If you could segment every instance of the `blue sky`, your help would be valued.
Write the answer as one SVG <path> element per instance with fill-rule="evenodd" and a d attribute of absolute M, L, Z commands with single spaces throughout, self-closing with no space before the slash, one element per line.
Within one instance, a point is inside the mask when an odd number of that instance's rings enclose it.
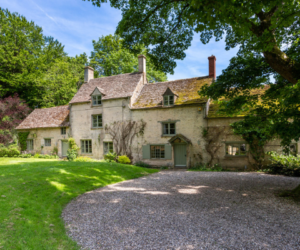
<path fill-rule="evenodd" d="M 89 2 L 78 0 L 52 0 L 48 1 L 42 0 L 1 0 L 1 8 L 7 8 L 12 12 L 17 12 L 27 18 L 27 20 L 34 21 L 36 25 L 42 27 L 44 35 L 48 36 L 52 36 L 65 46 L 65 51 L 71 56 L 85 52 L 89 56 L 93 48 L 92 44 L 92 40 L 96 40 L 103 35 L 113 34 L 119 21 L 121 20 L 121 12 L 113 8 L 108 4 L 103 4 L 101 8 L 95 7 Z M 216 64 L 218 76 L 228 65 L 230 58 L 236 55 L 237 49 L 233 49 L 229 51 L 225 51 L 225 44 L 223 41 L 215 42 L 213 39 L 209 44 L 204 45 L 200 42 L 199 35 L 196 34 L 191 46 L 186 52 L 186 59 L 177 61 L 177 65 L 174 75 L 168 75 L 169 80 L 180 79 L 208 75 L 208 56 L 215 55 L 217 59 Z"/>

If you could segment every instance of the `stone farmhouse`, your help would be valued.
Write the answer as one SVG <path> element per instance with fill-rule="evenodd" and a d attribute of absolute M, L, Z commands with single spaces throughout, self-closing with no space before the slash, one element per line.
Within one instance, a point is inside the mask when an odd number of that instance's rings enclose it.
<path fill-rule="evenodd" d="M 201 163 L 218 163 L 222 166 L 230 168 L 245 168 L 251 164 L 251 157 L 248 152 L 249 146 L 239 137 L 233 134 L 228 125 L 242 117 L 225 117 L 217 114 L 217 106 L 208 99 L 200 97 L 198 93 L 202 85 L 212 83 L 216 77 L 216 56 L 208 57 L 209 72 L 208 76 L 154 83 L 148 83 L 146 76 L 146 57 L 142 55 L 138 56 L 139 72 L 118 75 L 94 79 L 94 69 L 86 66 L 84 77 L 85 81 L 68 105 L 42 109 L 36 109 L 17 127 L 17 131 L 30 131 L 27 141 L 27 151 L 50 153 L 55 149 L 60 157 L 66 157 L 69 137 L 73 137 L 80 148 L 80 155 L 103 160 L 104 155 L 111 151 L 126 150 L 134 162 L 142 161 L 154 166 L 185 167 L 191 167 Z M 281 151 L 278 141 L 273 141 L 266 147 L 266 151 L 274 150 Z M 299 147 L 296 143 L 290 146 L 296 153 Z"/>

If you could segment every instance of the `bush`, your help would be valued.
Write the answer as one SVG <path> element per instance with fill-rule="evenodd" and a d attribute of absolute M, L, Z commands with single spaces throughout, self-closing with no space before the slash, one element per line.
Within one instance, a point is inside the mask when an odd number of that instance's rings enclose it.
<path fill-rule="evenodd" d="M 17 157 L 22 158 L 31 158 L 34 157 L 30 154 L 21 154 Z"/>
<path fill-rule="evenodd" d="M 133 165 L 140 167 L 147 168 L 151 168 L 151 166 L 147 163 L 140 161 L 137 162 Z"/>
<path fill-rule="evenodd" d="M 130 164 L 131 162 L 129 158 L 125 155 L 120 155 L 122 156 L 118 156 L 118 162 L 122 164 Z"/>
<path fill-rule="evenodd" d="M 116 153 L 112 153 L 110 152 L 104 156 L 104 159 L 109 162 L 115 162 L 117 157 Z"/>
<path fill-rule="evenodd" d="M 8 155 L 9 151 L 7 148 L 3 147 L 1 147 L 0 150 L 0 157 L 4 157 Z"/>
<path fill-rule="evenodd" d="M 78 150 L 79 148 L 76 143 L 74 138 L 69 138 L 68 143 L 69 141 L 69 149 L 67 151 L 67 158 L 69 161 L 73 161 L 77 158 L 78 154 Z"/>
<path fill-rule="evenodd" d="M 266 170 L 264 171 L 271 174 L 279 174 L 289 176 L 293 176 L 300 177 L 300 155 L 296 156 L 290 155 L 281 155 L 275 152 L 269 152 L 271 164 L 268 165 Z"/>
<path fill-rule="evenodd" d="M 8 149 L 8 154 L 6 154 L 10 157 L 15 157 L 20 155 L 20 151 L 16 148 L 14 147 L 12 147 Z"/>
<path fill-rule="evenodd" d="M 33 157 L 35 158 L 39 158 L 40 154 L 36 153 Z"/>
<path fill-rule="evenodd" d="M 88 157 L 80 156 L 81 157 L 77 157 L 75 160 L 74 158 L 74 162 L 92 162 L 96 160 L 93 159 Z"/>
<path fill-rule="evenodd" d="M 207 166 L 209 165 L 203 164 L 201 164 L 197 166 L 191 168 L 191 170 L 202 171 L 211 171 L 218 172 L 225 171 L 219 164 L 215 164 L 211 167 Z"/>

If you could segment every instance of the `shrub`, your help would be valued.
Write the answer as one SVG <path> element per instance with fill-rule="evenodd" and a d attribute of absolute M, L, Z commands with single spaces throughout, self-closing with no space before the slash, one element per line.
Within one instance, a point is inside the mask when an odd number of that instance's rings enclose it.
<path fill-rule="evenodd" d="M 36 153 L 33 157 L 35 158 L 39 158 L 40 154 Z"/>
<path fill-rule="evenodd" d="M 112 153 L 110 152 L 104 156 L 104 159 L 109 162 L 115 162 L 117 157 L 116 153 Z"/>
<path fill-rule="evenodd" d="M 191 170 L 202 171 L 211 171 L 218 172 L 225 171 L 219 164 L 215 164 L 211 167 L 210 167 L 206 164 L 202 164 L 198 165 L 194 167 L 191 168 Z"/>
<path fill-rule="evenodd" d="M 147 163 L 140 161 L 137 162 L 133 165 L 145 168 L 151 168 L 151 166 Z"/>
<path fill-rule="evenodd" d="M 95 160 L 88 157 L 80 156 L 81 157 L 76 157 L 78 158 L 74 159 L 74 162 L 91 162 L 95 161 Z"/>
<path fill-rule="evenodd" d="M 290 155 L 285 155 L 279 154 L 275 152 L 269 152 L 271 164 L 270 163 L 267 167 L 266 172 L 272 174 L 279 174 L 289 176 L 295 176 L 300 177 L 300 155 L 296 156 Z"/>
<path fill-rule="evenodd" d="M 78 150 L 79 148 L 76 143 L 74 138 L 69 138 L 68 143 L 69 141 L 69 149 L 67 151 L 67 158 L 69 161 L 73 161 L 77 158 L 78 154 Z"/>
<path fill-rule="evenodd" d="M 32 155 L 30 154 L 21 154 L 17 157 L 22 158 L 32 158 Z"/>
<path fill-rule="evenodd" d="M 16 148 L 14 147 L 12 147 L 8 149 L 8 154 L 6 154 L 10 157 L 20 156 L 18 155 L 20 155 L 20 151 Z"/>
<path fill-rule="evenodd" d="M 5 157 L 5 154 L 7 156 L 9 152 L 9 150 L 7 148 L 3 147 L 1 147 L 0 150 L 0 157 Z"/>
<path fill-rule="evenodd" d="M 131 162 L 129 158 L 127 157 L 129 156 L 124 155 L 120 155 L 122 156 L 118 156 L 118 162 L 122 164 L 130 164 Z"/>

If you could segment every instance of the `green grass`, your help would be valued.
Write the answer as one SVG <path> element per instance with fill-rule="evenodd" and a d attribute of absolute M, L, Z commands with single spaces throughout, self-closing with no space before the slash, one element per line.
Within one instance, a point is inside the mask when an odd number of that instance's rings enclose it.
<path fill-rule="evenodd" d="M 70 162 L 54 160 L 34 159 L 6 158 L 0 158 L 0 249 L 20 249 L 24 250 L 35 249 L 78 249 L 78 245 L 67 236 L 61 216 L 62 211 L 66 204 L 79 195 L 91 190 L 114 183 L 143 176 L 158 171 L 153 169 L 147 169 L 129 165 L 123 165 L 114 163 L 96 162 Z"/>

